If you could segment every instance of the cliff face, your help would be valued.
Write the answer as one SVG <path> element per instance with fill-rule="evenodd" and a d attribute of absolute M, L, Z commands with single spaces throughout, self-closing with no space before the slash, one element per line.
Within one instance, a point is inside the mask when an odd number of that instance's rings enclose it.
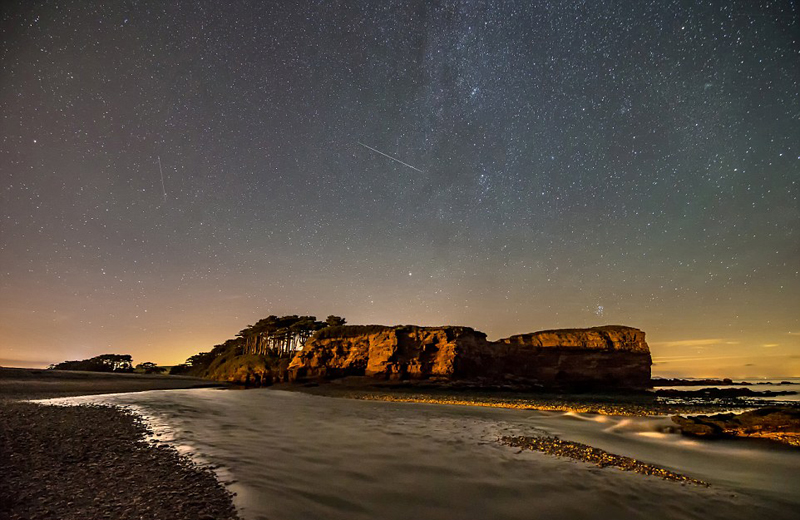
<path fill-rule="evenodd" d="M 450 378 L 457 377 L 457 361 L 462 353 L 486 343 L 486 335 L 466 327 L 416 327 L 345 326 L 328 329 L 310 339 L 302 351 L 295 356 L 289 366 L 289 375 L 292 380 L 309 377 L 339 377 L 349 375 L 363 375 L 392 379 L 418 379 L 434 377 Z"/>
<path fill-rule="evenodd" d="M 650 386 L 651 369 L 652 362 L 644 331 L 635 328 L 620 326 L 606 326 L 586 329 L 568 329 L 544 331 L 514 336 L 500 340 L 496 344 L 494 374 L 506 374 L 522 378 L 531 378 L 547 384 L 568 385 L 584 385 L 641 388 Z"/>
<path fill-rule="evenodd" d="M 563 329 L 542 331 L 526 334 L 516 335 L 497 341 L 504 344 L 533 347 L 562 348 L 571 348 L 608 350 L 649 353 L 649 348 L 645 340 L 645 333 L 639 329 L 623 326 L 603 326 L 584 329 Z"/>
<path fill-rule="evenodd" d="M 651 359 L 644 332 L 630 327 L 610 326 L 587 329 L 569 329 L 539 332 L 514 336 L 494 342 L 487 341 L 485 334 L 467 327 L 419 327 L 345 326 L 326 329 L 311 338 L 289 365 L 289 378 L 293 380 L 323 377 L 328 378 L 352 375 L 363 375 L 386 379 L 486 379 L 498 381 L 516 380 L 553 386 L 587 385 L 617 387 L 649 387 Z"/>

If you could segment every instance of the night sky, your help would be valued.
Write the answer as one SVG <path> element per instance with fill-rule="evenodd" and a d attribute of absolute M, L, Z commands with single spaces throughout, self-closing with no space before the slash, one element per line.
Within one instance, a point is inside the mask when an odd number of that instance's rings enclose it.
<path fill-rule="evenodd" d="M 793 1 L 512 1 L 506 2 L 290 1 L 182 2 L 159 1 L 6 1 L 2 7 L 0 189 L 0 365 L 37 366 L 109 352 L 130 353 L 136 362 L 178 363 L 269 314 L 343 315 L 350 323 L 467 325 L 486 332 L 490 339 L 548 328 L 625 324 L 646 330 L 659 375 L 756 377 L 800 375 L 800 3 Z"/>

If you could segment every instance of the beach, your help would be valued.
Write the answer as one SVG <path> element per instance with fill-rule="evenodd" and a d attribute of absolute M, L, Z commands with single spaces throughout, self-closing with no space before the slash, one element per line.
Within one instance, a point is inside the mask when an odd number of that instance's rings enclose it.
<path fill-rule="evenodd" d="M 149 441 L 148 426 L 135 413 L 111 406 L 49 406 L 24 401 L 30 399 L 152 390 L 220 386 L 207 381 L 182 377 L 50 371 L 22 369 L 0 369 L 0 467 L 4 468 L 0 486 L 0 518 L 25 519 L 83 520 L 88 518 L 141 519 L 231 520 L 238 518 L 229 491 L 219 483 L 212 471 L 199 466 L 167 444 Z"/>
<path fill-rule="evenodd" d="M 0 399 L 44 399 L 48 398 L 155 390 L 212 387 L 227 386 L 223 383 L 193 377 L 102 372 L 71 371 L 0 367 Z"/>
<path fill-rule="evenodd" d="M 774 443 L 745 440 L 708 441 L 688 439 L 676 434 L 670 413 L 720 411 L 724 406 L 674 406 L 637 394 L 595 394 L 564 395 L 400 385 L 369 385 L 361 381 L 238 391 L 204 388 L 210 382 L 191 378 L 36 371 L 0 370 L 0 464 L 7 468 L 0 489 L 0 518 L 81 519 L 85 518 L 264 519 L 474 518 L 525 519 L 535 510 L 539 519 L 616 517 L 623 519 L 726 519 L 757 515 L 776 519 L 789 518 L 800 504 L 795 494 L 800 451 Z"/>
<path fill-rule="evenodd" d="M 219 480 L 235 493 L 234 504 L 244 520 L 283 519 L 419 519 L 466 518 L 502 520 L 618 518 L 623 519 L 726 519 L 752 517 L 794 519 L 798 503 L 800 452 L 794 448 L 749 439 L 714 441 L 687 438 L 675 433 L 669 416 L 624 416 L 571 412 L 337 398 L 265 388 L 242 391 L 202 389 L 79 397 L 59 400 L 61 404 L 109 404 L 131 407 L 144 416 L 160 438 L 200 461 L 214 464 Z M 557 450 L 540 451 L 532 446 L 531 439 L 553 445 Z"/>

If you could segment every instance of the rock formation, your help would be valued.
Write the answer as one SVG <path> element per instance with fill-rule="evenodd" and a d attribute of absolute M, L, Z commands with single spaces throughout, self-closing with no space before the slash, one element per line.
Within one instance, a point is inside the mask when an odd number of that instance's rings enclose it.
<path fill-rule="evenodd" d="M 614 326 L 546 331 L 514 336 L 494 342 L 487 341 L 485 334 L 467 327 L 367 326 L 341 326 L 323 329 L 310 339 L 289 365 L 289 379 L 294 380 L 313 378 L 332 378 L 353 375 L 369 376 L 385 379 L 479 379 L 503 382 L 508 381 L 557 386 L 649 387 L 651 359 L 644 332 L 630 327 Z"/>
<path fill-rule="evenodd" d="M 711 438 L 719 438 L 733 436 L 766 438 L 800 447 L 800 410 L 792 408 L 769 407 L 750 411 L 739 414 L 727 413 L 708 416 L 704 415 L 683 417 L 675 416 L 671 418 L 680 428 L 683 435 Z"/>
<path fill-rule="evenodd" d="M 495 355 L 500 366 L 496 370 L 495 375 L 506 374 L 550 384 L 607 386 L 644 388 L 650 385 L 650 369 L 652 362 L 644 332 L 635 328 L 620 326 L 605 326 L 585 329 L 571 329 L 551 330 L 512 336 L 495 343 Z"/>

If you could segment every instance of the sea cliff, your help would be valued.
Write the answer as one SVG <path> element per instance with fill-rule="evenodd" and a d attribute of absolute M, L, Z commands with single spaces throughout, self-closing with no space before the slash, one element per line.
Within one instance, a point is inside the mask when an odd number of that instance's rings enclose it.
<path fill-rule="evenodd" d="M 468 327 L 368 326 L 340 326 L 324 328 L 309 339 L 302 350 L 295 355 L 288 367 L 289 381 L 317 378 L 332 378 L 355 375 L 386 379 L 475 379 L 535 384 L 546 386 L 576 386 L 644 388 L 649 386 L 651 359 L 644 332 L 631 327 L 609 326 L 584 329 L 551 330 L 513 336 L 493 342 L 487 340 L 485 334 Z"/>

